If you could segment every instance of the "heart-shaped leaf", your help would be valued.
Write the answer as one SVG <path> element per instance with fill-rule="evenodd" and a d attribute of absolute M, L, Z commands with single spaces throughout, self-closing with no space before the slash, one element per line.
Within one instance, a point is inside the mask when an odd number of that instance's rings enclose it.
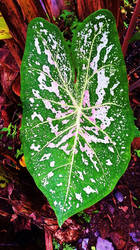
<path fill-rule="evenodd" d="M 21 133 L 21 140 L 24 148 L 25 160 L 29 171 L 39 188 L 47 198 L 55 212 L 60 226 L 69 217 L 78 212 L 92 205 L 111 192 L 119 179 L 127 168 L 130 157 L 130 144 L 134 136 L 135 130 L 132 112 L 129 105 L 127 75 L 119 41 L 114 18 L 110 12 L 106 10 L 99 10 L 88 17 L 77 28 L 72 41 L 72 46 L 71 51 L 67 46 L 62 34 L 57 27 L 41 18 L 34 19 L 29 25 L 28 29 L 26 46 L 21 69 L 21 98 L 23 106 L 23 115 Z"/>

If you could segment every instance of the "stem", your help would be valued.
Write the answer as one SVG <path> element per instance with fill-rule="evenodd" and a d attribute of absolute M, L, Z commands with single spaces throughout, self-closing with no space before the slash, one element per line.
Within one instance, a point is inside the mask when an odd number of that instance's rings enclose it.
<path fill-rule="evenodd" d="M 52 237 L 51 233 L 49 231 L 45 230 L 45 244 L 46 250 L 53 250 Z"/>
<path fill-rule="evenodd" d="M 140 88 L 140 79 L 138 80 L 134 83 L 131 85 L 130 84 L 129 91 L 131 92 L 137 88 Z"/>
<path fill-rule="evenodd" d="M 135 7 L 134 12 L 131 19 L 129 26 L 124 39 L 122 47 L 122 51 L 124 56 L 125 57 L 129 42 L 130 38 L 131 38 L 135 27 L 136 21 L 137 18 L 140 12 L 140 0 L 137 0 L 136 6 Z"/>

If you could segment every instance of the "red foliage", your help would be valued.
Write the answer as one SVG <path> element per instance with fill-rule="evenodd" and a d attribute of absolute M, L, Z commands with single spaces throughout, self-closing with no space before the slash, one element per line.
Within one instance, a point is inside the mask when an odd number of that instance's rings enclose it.
<path fill-rule="evenodd" d="M 100 1 L 92 0 L 77 0 L 77 12 L 80 19 L 82 20 L 90 14 L 95 11 L 101 9 L 108 9 L 112 12 L 116 19 L 117 26 L 119 26 L 120 22 L 121 22 L 120 17 L 120 6 L 121 0 L 112 1 L 108 0 L 98 0 Z"/>

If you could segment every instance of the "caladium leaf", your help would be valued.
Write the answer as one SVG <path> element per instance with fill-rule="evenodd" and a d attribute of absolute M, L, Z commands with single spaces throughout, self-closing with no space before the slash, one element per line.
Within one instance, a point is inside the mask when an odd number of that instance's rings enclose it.
<path fill-rule="evenodd" d="M 106 10 L 100 10 L 88 16 L 77 29 L 73 37 L 71 51 L 67 46 L 62 34 L 57 27 L 41 18 L 36 18 L 30 23 L 28 28 L 26 46 L 21 69 L 21 97 L 23 108 L 23 113 L 21 133 L 21 140 L 23 145 L 26 164 L 29 171 L 39 189 L 44 193 L 57 216 L 59 225 L 62 225 L 67 218 L 80 211 L 94 204 L 112 191 L 115 185 L 126 169 L 130 158 L 130 144 L 135 134 L 135 129 L 132 112 L 129 105 L 127 75 L 119 41 L 114 18 L 110 12 Z"/>

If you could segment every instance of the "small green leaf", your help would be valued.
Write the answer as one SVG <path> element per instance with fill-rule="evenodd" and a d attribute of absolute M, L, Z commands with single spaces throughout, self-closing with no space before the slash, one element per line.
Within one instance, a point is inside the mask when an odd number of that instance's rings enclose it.
<path fill-rule="evenodd" d="M 9 131 L 7 127 L 5 127 L 1 129 L 1 132 L 8 132 Z"/>
<path fill-rule="evenodd" d="M 59 29 L 54 25 L 49 23 L 41 18 L 36 18 L 30 23 L 28 28 L 26 46 L 21 68 L 21 97 L 23 109 L 23 113 L 21 133 L 21 139 L 27 168 L 39 189 L 44 193 L 55 212 L 60 226 L 69 217 L 81 211 L 94 204 L 110 193 L 114 188 L 116 184 L 127 168 L 130 158 L 130 145 L 135 135 L 135 127 L 132 112 L 130 108 L 128 94 L 128 84 L 126 70 L 117 32 L 114 18 L 109 10 L 100 10 L 87 17 L 76 29 L 72 42 L 71 51 L 68 47 Z M 77 76 L 75 84 L 75 75 Z"/>
<path fill-rule="evenodd" d="M 140 156 L 140 150 L 134 150 L 136 153 L 139 158 Z"/>
<path fill-rule="evenodd" d="M 90 215 L 87 214 L 83 211 L 82 211 L 77 214 L 78 216 L 83 218 L 87 223 L 89 223 L 91 219 Z"/>
<path fill-rule="evenodd" d="M 133 196 L 133 200 L 137 201 L 138 199 L 137 198 Z"/>
<path fill-rule="evenodd" d="M 94 214 L 99 213 L 99 210 L 94 210 L 92 213 Z"/>

